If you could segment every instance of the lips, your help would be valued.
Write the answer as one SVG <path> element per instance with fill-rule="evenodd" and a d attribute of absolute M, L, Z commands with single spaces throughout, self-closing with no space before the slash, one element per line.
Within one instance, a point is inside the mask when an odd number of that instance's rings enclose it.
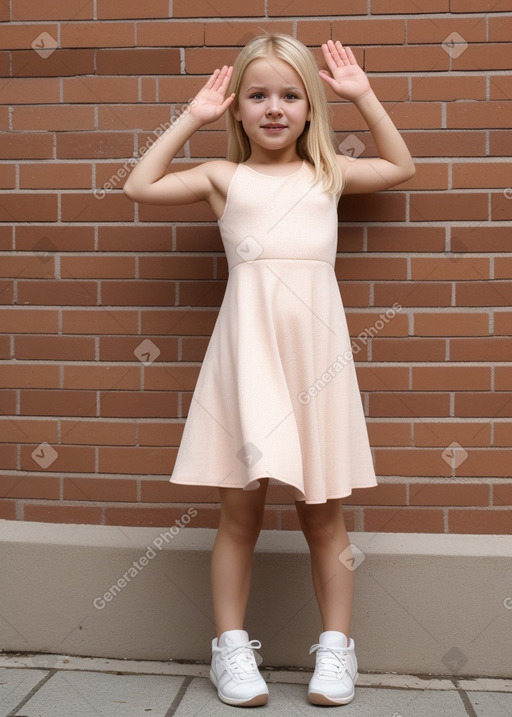
<path fill-rule="evenodd" d="M 269 123 L 265 125 L 263 125 L 263 129 L 270 131 L 277 131 L 281 130 L 286 129 L 286 126 L 278 123 Z"/>

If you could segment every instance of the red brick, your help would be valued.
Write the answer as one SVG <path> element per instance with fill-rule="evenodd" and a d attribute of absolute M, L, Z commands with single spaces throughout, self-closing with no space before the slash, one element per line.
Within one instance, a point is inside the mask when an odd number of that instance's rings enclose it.
<path fill-rule="evenodd" d="M 447 106 L 447 114 L 446 125 L 448 129 L 457 128 L 508 128 L 510 125 L 510 119 L 512 108 L 512 102 L 503 102 L 495 101 L 487 103 L 473 102 L 462 102 L 452 103 Z"/>
<path fill-rule="evenodd" d="M 416 313 L 414 319 L 415 335 L 432 336 L 469 336 L 488 335 L 489 331 L 489 318 L 487 313 Z"/>
<path fill-rule="evenodd" d="M 478 505 L 485 506 L 489 506 L 490 493 L 489 486 L 482 484 L 453 484 L 431 483 L 426 484 L 412 483 L 409 488 L 411 505 L 458 506 L 473 506 Z"/>
<path fill-rule="evenodd" d="M 493 483 L 493 504 L 498 507 L 506 505 L 512 505 L 512 485 L 508 484 L 498 483 Z"/>
<path fill-rule="evenodd" d="M 334 40 L 339 39 L 345 46 L 360 45 L 365 47 L 369 45 L 403 44 L 405 37 L 405 24 L 402 19 L 394 19 L 368 18 L 362 19 L 344 18 L 332 20 L 332 37 Z M 304 23 L 299 23 L 299 26 Z"/>
<path fill-rule="evenodd" d="M 366 532 L 376 532 L 380 533 L 389 532 L 434 533 L 444 533 L 443 518 L 443 511 L 439 509 L 425 509 L 414 507 L 402 507 L 397 509 L 389 508 L 364 508 L 364 528 Z"/>
<path fill-rule="evenodd" d="M 137 51 L 120 49 L 119 50 L 101 49 L 97 51 L 97 65 L 96 74 L 101 75 L 171 75 L 180 74 L 180 49 L 147 49 L 137 48 Z"/>
<path fill-rule="evenodd" d="M 445 306 L 450 305 L 451 297 L 451 285 L 447 282 L 423 283 L 423 281 L 397 282 L 391 282 L 374 283 L 374 303 L 379 306 L 392 306 L 394 302 L 398 302 L 401 306 Z"/>
<path fill-rule="evenodd" d="M 137 502 L 137 486 L 135 481 L 128 481 L 121 479 L 105 479 L 68 477 L 63 479 L 63 499 L 71 501 L 97 501 L 120 502 Z"/>
<path fill-rule="evenodd" d="M 56 505 L 55 506 L 44 504 L 28 503 L 23 506 L 23 512 L 24 520 L 38 522 L 76 524 L 100 524 L 102 513 L 101 508 L 84 506 Z"/>
<path fill-rule="evenodd" d="M 63 23 L 61 30 L 60 47 L 66 48 L 87 47 L 93 48 L 106 47 L 133 47 L 135 42 L 135 24 L 131 22 L 106 22 L 96 21 L 92 22 Z M 104 82 L 96 83 L 91 83 L 91 79 L 80 78 L 80 82 L 84 82 L 84 90 L 89 86 L 105 87 Z M 73 82 L 64 81 L 64 84 L 78 89 L 78 79 Z M 130 83 L 126 83 L 126 87 L 131 87 L 134 83 L 133 79 Z M 109 82 L 109 86 L 114 87 L 113 83 Z M 123 84 L 123 80 L 116 80 Z"/>
<path fill-rule="evenodd" d="M 62 419 L 62 430 L 61 443 L 101 445 L 135 445 L 135 426 L 132 422 L 110 421 L 103 421 L 96 419 L 87 420 L 81 419 L 79 421 Z"/>
<path fill-rule="evenodd" d="M 466 70 L 474 72 L 483 72 L 496 69 L 508 70 L 510 67 L 510 47 L 504 44 L 484 42 L 484 43 L 469 44 L 468 48 L 460 55 L 452 60 L 452 69 L 458 71 L 462 71 Z"/>
<path fill-rule="evenodd" d="M 415 0 L 371 0 L 370 7 L 371 14 L 390 14 L 394 13 L 404 14 L 427 13 L 438 13 L 449 12 L 450 8 L 450 0 L 426 0 L 420 7 Z"/>
<path fill-rule="evenodd" d="M 139 336 L 133 337 L 111 337 L 105 336 L 100 338 L 99 358 L 103 361 L 134 361 L 136 358 L 134 352 L 144 339 L 149 339 L 154 343 L 160 352 L 159 357 L 155 360 L 166 362 L 178 360 L 178 339 L 174 337 L 152 337 L 148 336 L 144 337 Z M 189 360 L 184 355 L 182 360 Z"/>
<path fill-rule="evenodd" d="M 88 389 L 107 390 L 111 391 L 118 390 L 139 390 L 141 382 L 141 365 L 137 366 L 113 366 L 101 364 L 97 365 L 92 364 L 87 366 L 67 365 L 64 366 L 63 388 L 68 389 Z"/>
<path fill-rule="evenodd" d="M 31 102 L 35 104 L 52 104 L 59 103 L 60 99 L 59 92 L 59 78 L 11 78 L 8 82 L 4 82 L 2 88 L 2 102 L 9 105 L 13 104 L 26 104 L 27 98 L 30 97 Z M 29 41 L 28 46 L 43 31 L 43 27 L 38 25 L 35 34 L 33 26 L 30 27 Z M 50 140 L 51 138 L 40 137 L 40 141 Z M 0 40 L 2 35 L 0 26 Z"/>
<path fill-rule="evenodd" d="M 377 361 L 399 362 L 424 361 L 443 361 L 446 353 L 445 341 L 440 339 L 402 338 L 383 338 L 377 337 L 372 340 L 372 360 Z"/>
<path fill-rule="evenodd" d="M 473 422 L 463 423 L 424 421 L 414 423 L 414 445 L 417 446 L 429 447 L 438 446 L 443 449 L 455 442 L 459 443 L 462 447 L 475 446 L 489 446 L 491 436 L 489 423 Z"/>
<path fill-rule="evenodd" d="M 79 164 L 73 164 L 73 166 L 61 163 L 53 164 L 46 163 L 45 166 L 31 164 L 27 164 L 20 166 L 20 188 L 25 189 L 74 189 L 87 188 L 91 187 L 92 181 L 91 165 Z"/>
<path fill-rule="evenodd" d="M 165 0 L 147 0 L 142 4 L 136 0 L 97 0 L 97 17 L 100 19 L 113 19 L 118 18 L 122 19 L 133 18 L 167 18 L 169 13 L 169 3 Z M 170 26 L 169 21 L 166 26 Z"/>
<path fill-rule="evenodd" d="M 54 443 L 57 441 L 57 420 L 49 420 L 33 419 L 16 416 L 5 416 L 0 419 L 0 429 L 3 442 L 22 443 L 39 443 L 43 442 Z M 2 399 L 2 408 L 8 408 Z"/>
<path fill-rule="evenodd" d="M 71 310 L 62 312 L 62 330 L 64 334 L 90 334 L 94 335 L 105 334 L 137 334 L 137 315 L 135 311 L 125 311 L 118 309 L 98 308 L 93 310 Z"/>
<path fill-rule="evenodd" d="M 37 445 L 23 445 L 21 448 L 21 469 L 29 471 L 46 470 L 53 472 L 69 471 L 76 472 L 87 472 L 94 471 L 95 455 L 95 447 L 75 446 L 68 446 L 56 445 L 52 446 L 57 453 L 55 460 L 47 469 L 40 467 L 39 469 L 36 460 L 32 457 L 32 453 L 39 448 Z"/>
<path fill-rule="evenodd" d="M 483 193 L 471 193 L 471 194 L 451 192 L 441 193 L 431 192 L 427 194 L 412 194 L 411 199 L 411 221 L 424 221 L 468 220 L 485 221 L 488 217 L 488 196 Z"/>
<path fill-rule="evenodd" d="M 102 418 L 119 417 L 124 419 L 129 417 L 138 418 L 176 418 L 178 414 L 177 393 L 161 392 L 131 392 L 116 391 L 100 393 L 100 414 Z"/>
<path fill-rule="evenodd" d="M 510 252 L 512 247 L 510 245 L 510 231 L 508 227 L 501 226 L 484 225 L 486 226 L 457 226 L 452 229 L 452 237 L 457 241 L 457 251 L 503 253 Z"/>
<path fill-rule="evenodd" d="M 40 475 L 34 476 L 30 476 L 17 474 L 12 476 L 4 475 L 2 477 L 1 498 L 19 498 L 37 499 L 58 500 L 60 496 L 60 481 L 58 477 L 44 476 Z"/>
<path fill-rule="evenodd" d="M 413 157 L 477 157 L 483 156 L 486 152 L 486 139 L 484 131 L 443 130 L 439 132 L 431 131 L 416 132 L 412 131 L 404 134 L 404 138 Z"/>
<path fill-rule="evenodd" d="M 199 46 L 204 44 L 205 23 L 198 21 L 189 22 L 173 19 L 162 22 L 141 22 L 136 24 L 137 36 L 137 43 L 139 47 L 153 47 L 162 46 L 166 47 Z M 120 12 L 119 16 L 124 18 L 125 0 L 115 0 L 115 5 L 111 5 L 111 0 L 103 0 L 106 12 Z M 140 3 L 137 3 L 135 12 L 140 12 Z"/>
<path fill-rule="evenodd" d="M 455 394 L 455 404 L 454 415 L 464 417 L 490 417 L 504 419 L 512 416 L 512 393 L 502 392 L 485 393 L 481 392 L 477 393 L 467 392 Z"/>
<path fill-rule="evenodd" d="M 420 19 L 408 19 L 407 26 L 407 41 L 409 44 L 416 43 L 441 43 L 455 31 L 464 38 L 467 43 L 486 42 L 486 26 L 485 17 L 482 16 L 479 21 L 474 18 L 458 18 L 454 19 L 450 17 L 445 18 L 428 16 Z"/>
<path fill-rule="evenodd" d="M 512 4 L 511 0 L 450 0 L 450 11 L 453 13 L 471 13 L 469 12 L 481 13 L 494 12 L 498 13 L 512 10 Z"/>
<path fill-rule="evenodd" d="M 161 527 L 167 529 L 181 518 L 186 509 L 163 507 L 130 507 L 105 507 L 105 524 L 109 525 Z M 217 528 L 220 516 L 220 508 L 198 508 L 198 513 L 193 519 L 193 527 L 208 528 Z M 277 529 L 275 517 L 267 511 L 264 518 L 263 529 Z"/>
<path fill-rule="evenodd" d="M 450 407 L 450 397 L 445 393 L 436 393 L 432 392 L 426 393 L 392 392 L 394 393 L 373 393 L 369 395 L 369 416 L 410 417 L 432 416 L 436 417 L 449 415 Z"/>
<path fill-rule="evenodd" d="M 482 76 L 453 76 L 449 77 L 435 76 L 415 76 L 412 77 L 412 101 L 433 100 L 445 100 L 449 101 L 465 99 L 468 100 L 486 100 L 486 78 Z M 500 82 L 503 78 L 498 76 L 495 81 Z"/>
<path fill-rule="evenodd" d="M 444 390 L 448 391 L 479 390 L 490 390 L 491 386 L 491 371 L 489 367 L 480 367 L 440 366 L 434 367 L 414 366 L 412 370 L 412 390 Z"/>
<path fill-rule="evenodd" d="M 510 306 L 512 299 L 512 286 L 510 282 L 490 281 L 485 282 L 469 282 L 465 284 L 456 285 L 456 306 L 488 306 L 492 307 L 501 306 Z"/>
<path fill-rule="evenodd" d="M 61 77 L 94 74 L 94 50 L 90 49 L 60 49 L 54 52 L 41 63 L 41 57 L 32 50 L 18 51 L 13 52 L 12 74 L 18 77 L 28 76 L 26 77 L 40 76 L 57 78 Z"/>
<path fill-rule="evenodd" d="M 175 256 L 165 257 L 151 256 L 147 257 L 141 256 L 139 262 L 139 277 L 144 278 L 168 279 L 213 278 L 214 274 L 214 263 L 212 258 L 208 257 L 199 257 Z"/>
<path fill-rule="evenodd" d="M 306 0 L 269 0 L 268 5 L 268 16 L 276 15 L 280 16 L 311 15 L 338 15 L 340 8 L 339 3 L 335 0 L 318 0 L 314 5 Z M 367 15 L 367 3 L 363 0 L 344 0 L 343 5 L 343 15 Z"/>
<path fill-rule="evenodd" d="M 0 386 L 8 388 L 59 388 L 59 367 L 56 365 L 45 365 L 40 363 L 34 364 L 3 364 L 0 376 Z"/>
<path fill-rule="evenodd" d="M 508 360 L 505 358 L 512 355 L 512 338 L 473 338 L 469 339 L 459 338 L 454 338 L 450 340 L 450 357 L 452 361 L 482 361 L 487 362 Z"/>
<path fill-rule="evenodd" d="M 89 360 L 93 360 L 95 355 L 94 344 L 94 340 L 90 337 L 85 338 L 79 337 L 53 336 L 33 336 L 15 336 L 15 342 L 14 357 L 18 360 L 22 359 L 55 360 L 73 360 L 78 361 Z"/>
<path fill-rule="evenodd" d="M 6 159 L 22 159 L 26 158 L 35 159 L 51 159 L 53 153 L 52 138 L 50 134 L 34 133 L 28 136 L 21 134 L 2 134 L 0 136 L 0 148 L 2 155 Z"/>
<path fill-rule="evenodd" d="M 179 424 L 167 422 L 139 422 L 138 428 L 139 432 L 139 441 L 140 445 L 153 446 L 178 446 L 181 440 L 183 429 L 183 424 Z"/>
<path fill-rule="evenodd" d="M 485 258 L 467 257 L 458 257 L 452 258 L 439 257 L 431 258 L 411 258 L 411 278 L 418 281 L 443 280 L 484 280 L 489 278 L 490 267 L 489 259 Z"/>
<path fill-rule="evenodd" d="M 96 411 L 97 398 L 95 391 L 33 390 L 24 389 L 21 393 L 21 411 L 22 415 L 49 416 L 96 416 Z"/>
<path fill-rule="evenodd" d="M 55 221 L 57 213 L 57 198 L 55 195 L 39 193 L 33 193 L 27 194 L 17 193 L 9 196 L 3 195 L 0 196 L 0 221 L 38 221 L 42 222 L 47 221 Z"/>
<path fill-rule="evenodd" d="M 151 475 L 164 475 L 170 473 L 169 468 L 176 453 L 175 449 L 157 447 L 145 448 L 141 447 L 133 448 L 118 446 L 99 446 L 99 472 L 116 473 Z"/>
<path fill-rule="evenodd" d="M 510 179 L 510 173 L 508 163 L 479 161 L 481 162 L 475 162 L 453 163 L 452 168 L 452 178 L 453 188 L 502 188 L 507 187 Z"/>
<path fill-rule="evenodd" d="M 449 57 L 441 45 L 405 45 L 403 46 L 387 47 L 383 46 L 375 47 L 366 47 L 365 52 L 365 64 L 364 68 L 366 72 L 401 72 L 405 66 L 409 71 L 418 71 L 437 72 L 449 70 Z"/>
<path fill-rule="evenodd" d="M 142 322 L 142 334 L 162 334 L 167 335 L 171 334 L 184 335 L 206 335 L 211 336 L 218 314 L 216 311 L 205 311 L 197 312 L 177 310 L 169 311 L 160 311 L 142 310 L 141 314 Z"/>
<path fill-rule="evenodd" d="M 45 227 L 24 225 L 16 227 L 16 251 L 31 251 L 36 258 L 46 263 L 51 256 L 53 252 L 86 251 L 94 249 L 94 228 L 82 226 L 66 226 L 65 228 L 51 225 Z"/>
<path fill-rule="evenodd" d="M 44 281 L 18 281 L 18 301 L 23 304 L 55 306 L 60 305 L 80 305 L 93 306 L 98 303 L 98 287 L 97 282 L 89 281 L 71 281 L 61 280 L 53 281 L 48 280 Z"/>
<path fill-rule="evenodd" d="M 26 20 L 32 22 L 38 20 L 85 20 L 93 18 L 94 5 L 93 0 L 59 0 L 48 0 L 42 5 L 36 0 L 12 0 L 12 19 L 18 21 Z"/>
<path fill-rule="evenodd" d="M 512 522 L 510 519 L 510 510 L 483 509 L 479 510 L 473 510 L 469 508 L 458 510 L 454 508 L 448 510 L 448 528 L 450 533 L 490 534 L 495 535 L 510 534 L 512 531 Z"/>
<path fill-rule="evenodd" d="M 22 334 L 30 333 L 45 334 L 52 334 L 57 332 L 58 328 L 58 316 L 56 312 L 51 310 L 29 309 L 18 307 L 0 310 L 0 324 L 3 330 L 15 334 L 19 333 Z"/>

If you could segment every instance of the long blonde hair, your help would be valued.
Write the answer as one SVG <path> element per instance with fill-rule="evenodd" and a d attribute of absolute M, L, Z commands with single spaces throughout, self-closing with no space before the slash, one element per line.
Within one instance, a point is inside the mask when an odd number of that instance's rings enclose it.
<path fill-rule="evenodd" d="M 328 105 L 323 85 L 314 56 L 306 46 L 298 40 L 286 34 L 276 34 L 256 36 L 249 41 L 238 56 L 233 66 L 233 72 L 227 94 L 235 93 L 236 97 L 227 114 L 228 146 L 228 160 L 239 163 L 248 159 L 251 153 L 250 142 L 240 122 L 233 115 L 238 109 L 238 96 L 244 74 L 250 62 L 256 59 L 267 57 L 272 55 L 288 63 L 299 75 L 305 87 L 312 117 L 297 141 L 297 152 L 300 158 L 309 162 L 315 167 L 315 181 L 322 181 L 324 190 L 340 195 L 343 188 L 343 176 L 336 159 L 335 144 L 335 137 L 328 120 Z"/>

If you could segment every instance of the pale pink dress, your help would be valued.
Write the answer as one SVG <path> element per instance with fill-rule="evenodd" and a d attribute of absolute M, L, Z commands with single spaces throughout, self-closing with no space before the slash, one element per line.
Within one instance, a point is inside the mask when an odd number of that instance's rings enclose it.
<path fill-rule="evenodd" d="M 225 210 L 219 224 L 229 269 L 226 291 L 198 377 L 172 476 L 171 483 L 253 489 L 259 477 L 271 477 L 270 483 L 289 486 L 291 499 L 315 503 L 350 495 L 352 489 L 377 485 L 354 362 L 350 357 L 351 342 L 334 268 L 337 246 L 337 199 L 313 182 L 313 169 L 305 161 L 299 170 L 285 176 L 269 176 L 240 163 L 230 183 Z"/>

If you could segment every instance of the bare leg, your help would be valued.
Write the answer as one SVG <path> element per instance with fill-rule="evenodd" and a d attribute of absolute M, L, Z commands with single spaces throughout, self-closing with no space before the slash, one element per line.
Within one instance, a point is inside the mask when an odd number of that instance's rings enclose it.
<path fill-rule="evenodd" d="M 220 488 L 221 504 L 221 517 L 212 553 L 211 568 L 211 576 L 214 616 L 218 639 L 225 630 L 244 629 L 245 613 L 249 597 L 252 569 L 253 553 L 263 522 L 265 502 L 268 478 L 261 478 L 259 489 L 246 491 L 238 488 Z"/>
<path fill-rule="evenodd" d="M 307 504 L 303 501 L 296 501 L 297 512 L 302 529 L 310 550 L 313 583 L 320 611 L 324 631 L 333 630 L 343 632 L 349 640 L 353 594 L 353 572 L 339 560 L 339 555 L 350 543 L 346 530 L 342 510 L 341 499 L 334 499 L 322 504 Z"/>

